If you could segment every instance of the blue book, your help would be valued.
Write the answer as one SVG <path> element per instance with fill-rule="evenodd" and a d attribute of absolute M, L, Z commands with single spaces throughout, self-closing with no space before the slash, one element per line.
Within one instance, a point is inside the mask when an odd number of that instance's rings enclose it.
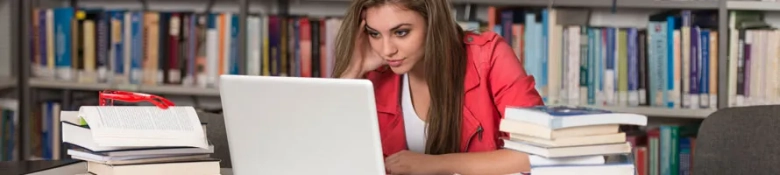
<path fill-rule="evenodd" d="M 73 8 L 69 7 L 63 7 L 61 8 L 55 8 L 53 14 L 54 12 L 54 22 L 55 56 L 55 66 L 57 70 L 56 74 L 60 76 L 56 77 L 63 80 L 73 80 L 72 55 L 73 48 L 72 43 L 72 24 L 75 12 Z"/>
<path fill-rule="evenodd" d="M 38 17 L 39 28 L 38 32 L 39 36 L 39 43 L 38 47 L 42 49 L 38 49 L 40 58 L 39 67 L 41 70 L 48 69 L 48 57 L 47 38 L 48 40 L 47 31 L 47 10 L 40 10 L 39 13 Z"/>
<path fill-rule="evenodd" d="M 596 97 L 595 92 L 596 94 L 595 77 L 597 69 L 595 65 L 596 55 L 597 51 L 595 45 L 595 31 L 601 31 L 597 28 L 589 28 L 587 31 L 587 50 L 588 54 L 587 59 L 587 98 L 587 103 L 590 105 L 595 105 L 596 101 L 595 99 Z"/>
<path fill-rule="evenodd" d="M 130 39 L 132 44 L 130 52 L 131 52 L 130 65 L 131 72 L 130 79 L 130 84 L 140 84 L 142 80 L 143 76 L 142 64 L 143 60 L 143 52 L 144 48 L 143 41 L 143 12 L 137 11 L 128 12 L 131 17 L 131 31 L 128 31 L 132 34 Z"/>
<path fill-rule="evenodd" d="M 689 64 L 690 70 L 690 76 L 689 89 L 688 94 L 690 94 L 691 99 L 690 104 L 686 105 L 692 105 L 688 107 L 698 104 L 699 96 L 699 86 L 701 76 L 700 73 L 700 64 L 701 57 L 700 52 L 701 54 L 700 45 L 700 28 L 697 26 L 691 28 L 690 39 L 690 66 Z"/>
<path fill-rule="evenodd" d="M 709 89 L 710 79 L 709 81 L 710 74 L 709 69 L 710 71 L 710 43 L 709 45 L 710 37 L 710 31 L 705 29 L 700 31 L 700 43 L 699 47 L 701 52 L 700 57 L 699 76 L 700 74 L 699 82 L 699 86 L 700 102 L 699 104 L 701 108 L 709 108 Z"/>
<path fill-rule="evenodd" d="M 541 48 L 540 52 L 541 64 L 541 77 L 537 80 L 541 80 L 538 82 L 543 88 L 541 92 L 542 98 L 545 103 L 549 103 L 547 98 L 549 93 L 547 89 L 548 87 L 549 76 L 548 59 L 548 47 L 549 25 L 549 10 L 545 8 L 542 12 L 541 35 Z"/>
<path fill-rule="evenodd" d="M 667 49 L 666 54 L 667 55 L 665 60 L 660 60 L 662 64 L 660 65 L 666 67 L 666 71 L 664 71 L 664 77 L 666 77 L 666 81 L 661 84 L 666 86 L 666 93 L 664 93 L 663 99 L 665 102 L 667 107 L 672 108 L 680 104 L 675 102 L 680 100 L 680 96 L 676 95 L 672 96 L 673 93 L 679 94 L 679 92 L 675 92 L 675 84 L 681 85 L 680 80 L 675 80 L 675 63 L 674 59 L 675 57 L 674 44 L 675 38 L 674 33 L 675 29 L 679 29 L 678 24 L 676 21 L 677 18 L 674 16 L 668 16 L 666 26 L 667 29 L 665 35 L 666 35 L 666 39 L 665 43 L 667 44 L 666 49 Z M 673 99 L 674 96 L 678 99 Z"/>
<path fill-rule="evenodd" d="M 125 41 L 120 37 L 123 37 L 124 32 L 124 11 L 116 10 L 118 11 L 108 11 L 109 15 L 112 21 L 117 21 L 118 25 L 119 26 L 110 26 L 111 30 L 119 30 L 120 35 L 117 36 L 121 38 L 112 38 L 111 39 L 111 48 L 112 55 L 114 62 L 113 66 L 111 69 L 115 75 L 121 75 L 125 73 L 124 58 L 124 46 L 122 41 Z M 114 35 L 109 35 L 109 37 L 114 37 Z M 117 27 L 113 29 L 112 27 Z"/>
<path fill-rule="evenodd" d="M 230 17 L 231 22 L 230 31 L 231 42 L 229 50 L 230 49 L 231 49 L 230 56 L 229 61 L 230 59 L 230 68 L 229 73 L 235 75 L 239 74 L 239 46 L 238 41 L 239 27 L 239 16 L 235 14 L 231 14 Z"/>
<path fill-rule="evenodd" d="M 643 115 L 630 113 L 618 113 L 599 109 L 582 107 L 562 106 L 536 106 L 532 107 L 507 107 L 505 110 L 505 119 L 510 120 L 534 124 L 553 129 L 558 129 L 575 127 L 614 124 L 632 125 L 645 126 L 647 123 L 647 117 Z"/>
<path fill-rule="evenodd" d="M 627 53 L 628 57 L 628 66 L 627 68 L 628 72 L 628 76 L 627 80 L 629 96 L 628 97 L 629 104 L 632 106 L 639 106 L 639 102 L 638 85 L 639 87 L 638 57 L 637 42 L 638 32 L 636 28 L 631 28 L 627 30 L 628 34 L 627 38 L 628 42 L 627 45 L 628 49 Z"/>

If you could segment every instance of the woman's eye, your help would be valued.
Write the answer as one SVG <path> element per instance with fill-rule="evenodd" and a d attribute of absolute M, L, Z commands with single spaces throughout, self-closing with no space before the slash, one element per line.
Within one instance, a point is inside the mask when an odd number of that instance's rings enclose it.
<path fill-rule="evenodd" d="M 379 33 L 374 32 L 370 32 L 368 33 L 370 37 L 375 38 L 379 37 Z"/>
<path fill-rule="evenodd" d="M 408 31 L 404 30 L 400 31 L 396 31 L 395 34 L 398 36 L 402 36 L 400 37 L 407 35 L 408 33 Z"/>

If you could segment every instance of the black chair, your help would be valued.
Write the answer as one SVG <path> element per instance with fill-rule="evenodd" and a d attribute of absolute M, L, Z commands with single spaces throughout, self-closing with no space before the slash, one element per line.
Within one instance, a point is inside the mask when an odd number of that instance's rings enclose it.
<path fill-rule="evenodd" d="M 693 175 L 780 175 L 780 106 L 774 105 L 772 106 L 759 106 L 730 108 L 719 110 L 706 118 L 700 126 L 694 152 Z"/>

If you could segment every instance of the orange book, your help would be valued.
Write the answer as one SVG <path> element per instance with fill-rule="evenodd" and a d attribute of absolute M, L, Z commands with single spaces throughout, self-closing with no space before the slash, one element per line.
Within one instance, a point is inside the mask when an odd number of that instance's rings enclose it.
<path fill-rule="evenodd" d="M 226 32 L 228 32 L 226 29 L 226 25 L 227 15 L 225 14 L 220 14 L 218 18 L 218 41 L 218 61 L 217 61 L 219 65 L 217 74 L 219 75 L 224 74 L 226 70 L 224 69 L 225 65 L 225 46 L 225 40 Z"/>
<path fill-rule="evenodd" d="M 157 76 L 159 53 L 159 22 L 160 18 L 159 13 L 155 12 L 146 12 L 144 15 L 144 47 L 143 71 L 144 73 L 143 80 L 143 84 L 152 85 L 157 84 Z"/>

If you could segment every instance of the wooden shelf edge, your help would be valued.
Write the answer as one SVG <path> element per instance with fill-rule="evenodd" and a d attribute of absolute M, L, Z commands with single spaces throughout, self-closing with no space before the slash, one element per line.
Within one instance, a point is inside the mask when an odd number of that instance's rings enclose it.
<path fill-rule="evenodd" d="M 727 9 L 732 10 L 754 10 L 773 11 L 780 11 L 780 2 L 775 2 L 753 1 L 727 1 L 726 6 Z"/>
<path fill-rule="evenodd" d="M 80 90 L 96 91 L 113 89 L 114 90 L 122 90 L 163 95 L 180 95 L 203 96 L 219 96 L 219 89 L 215 88 L 206 88 L 194 87 L 171 85 L 149 86 L 142 85 L 122 84 L 96 83 L 81 83 L 75 82 L 32 78 L 29 83 L 31 88 L 63 89 Z"/>
<path fill-rule="evenodd" d="M 12 88 L 16 86 L 16 79 L 13 78 L 15 77 L 0 77 L 0 90 L 10 88 Z"/>

